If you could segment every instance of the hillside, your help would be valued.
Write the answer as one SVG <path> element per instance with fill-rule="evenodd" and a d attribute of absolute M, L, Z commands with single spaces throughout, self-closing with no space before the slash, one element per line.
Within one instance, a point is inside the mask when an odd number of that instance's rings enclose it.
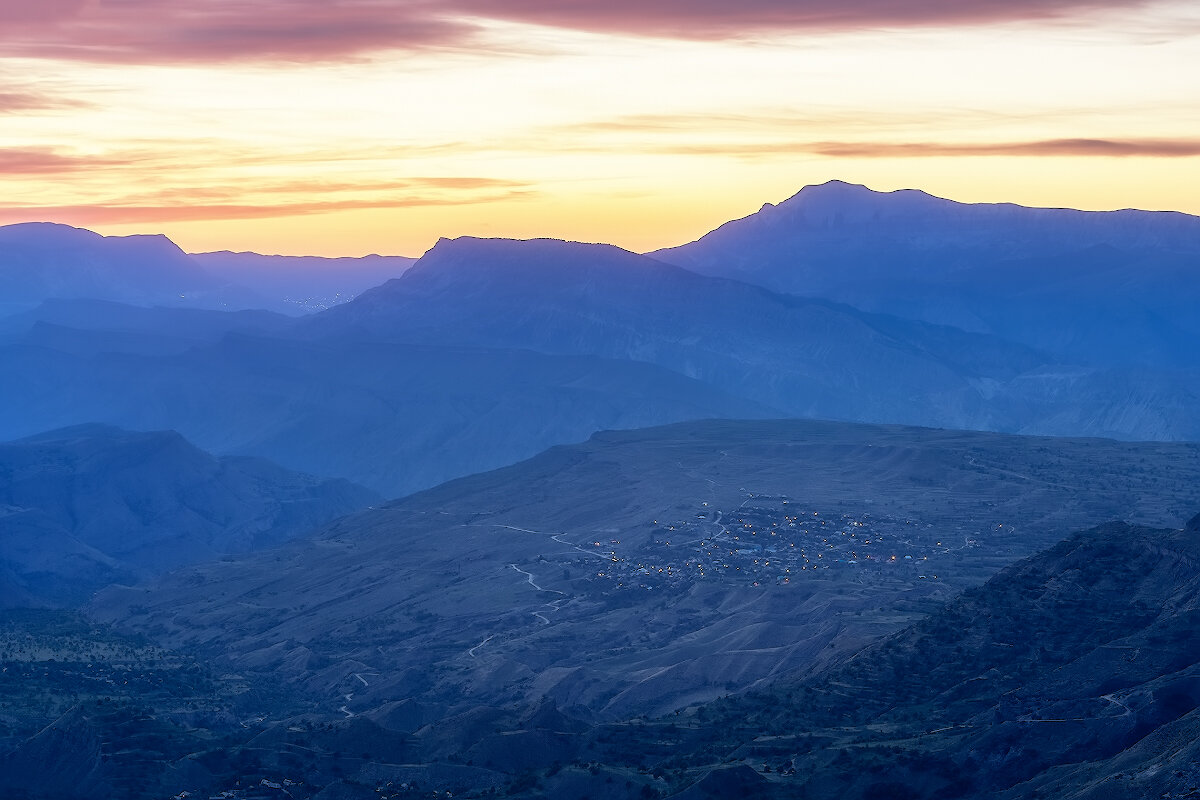
<path fill-rule="evenodd" d="M 1196 788 L 1200 723 L 1200 647 L 1196 632 L 1200 578 L 1200 516 L 1184 530 L 1165 530 L 1114 523 L 1086 531 L 1011 567 L 916 624 L 867 647 L 844 662 L 801 682 L 781 682 L 763 692 L 691 709 L 684 717 L 601 733 L 596 741 L 614 762 L 650 757 L 678 788 L 696 782 L 679 797 L 713 797 L 731 762 L 744 765 L 738 778 L 758 796 L 825 798 L 988 797 L 1125 798 L 1189 796 Z"/>
<path fill-rule="evenodd" d="M 1196 503 L 1200 458 L 1198 446 L 1032 438 L 923 429 L 808 422 L 712 422 L 598 435 L 584 444 L 555 448 L 525 463 L 448 484 L 339 521 L 312 540 L 237 560 L 186 569 L 143 589 L 106 591 L 93 606 L 99 618 L 128 626 L 172 647 L 196 647 L 235 668 L 285 681 L 332 713 L 343 706 L 357 715 L 405 698 L 418 701 L 437 717 L 485 706 L 524 704 L 545 696 L 600 720 L 667 711 L 753 686 L 789 672 L 815 669 L 883 633 L 894 631 L 1009 563 L 1057 540 L 1079 520 L 1090 522 L 1119 517 L 1160 525 L 1178 524 Z"/>
<path fill-rule="evenodd" d="M 368 505 L 378 496 L 345 480 L 324 480 L 286 470 L 261 459 L 215 457 L 200 450 L 172 431 L 142 433 L 94 425 L 58 430 L 0 445 L 0 606 L 84 601 L 95 589 L 116 580 L 134 581 L 188 563 L 264 549 Z"/>

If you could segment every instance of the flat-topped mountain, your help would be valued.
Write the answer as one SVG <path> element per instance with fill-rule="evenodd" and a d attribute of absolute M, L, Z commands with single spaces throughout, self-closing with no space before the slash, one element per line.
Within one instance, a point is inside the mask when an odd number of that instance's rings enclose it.
<path fill-rule="evenodd" d="M 221 284 L 202 269 L 170 240 L 160 235 L 105 237 L 87 230 L 54 223 L 23 223 L 0 227 L 0 292 L 3 298 L 0 313 L 9 313 L 32 307 L 45 300 L 85 298 L 116 301 L 138 305 L 173 305 L 216 303 Z"/>
<path fill-rule="evenodd" d="M 140 578 L 184 564 L 265 548 L 307 531 L 378 499 L 372 492 L 343 480 L 325 480 L 286 470 L 262 459 L 215 457 L 194 447 L 175 432 L 132 432 L 101 425 L 86 425 L 47 433 L 0 445 L 0 567 L 4 589 L 0 604 L 79 601 L 108 581 Z"/>
<path fill-rule="evenodd" d="M 845 302 L 859 308 L 995 334 L 1086 363 L 1197 367 L 1200 318 L 1194 313 L 1200 298 L 1200 218 L 1178 213 L 1133 211 L 1097 212 L 1022 207 L 1010 204 L 965 204 L 937 198 L 920 191 L 875 192 L 863 187 L 835 181 L 805 188 L 779 205 L 768 204 L 755 214 L 725 224 L 695 242 L 650 253 L 653 257 L 706 274 L 735 277 L 782 291 Z"/>
<path fill-rule="evenodd" d="M 370 287 L 402 274 L 415 260 L 397 256 L 369 256 L 361 258 L 288 257 L 226 251 L 188 255 L 164 235 L 107 236 L 63 224 L 42 222 L 0 225 L 0 316 L 33 308 L 43 301 L 84 299 L 110 301 L 132 305 L 233 310 L 262 309 L 296 315 L 310 313 L 347 300 Z"/>

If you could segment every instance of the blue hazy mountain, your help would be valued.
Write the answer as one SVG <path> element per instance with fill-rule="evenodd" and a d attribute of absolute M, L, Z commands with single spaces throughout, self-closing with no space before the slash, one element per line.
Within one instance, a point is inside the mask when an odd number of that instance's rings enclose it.
<path fill-rule="evenodd" d="M 164 235 L 104 236 L 87 230 L 54 223 L 23 223 L 0 227 L 0 316 L 27 310 L 47 300 L 72 299 L 105 300 L 134 305 L 232 310 L 263 309 L 294 315 L 308 313 L 347 300 L 363 290 L 403 273 L 414 259 L 389 256 L 335 259 L 308 257 L 265 256 L 252 253 L 220 252 L 188 255 Z"/>
<path fill-rule="evenodd" d="M 313 341 L 277 334 L 229 332 L 215 341 L 179 344 L 170 326 L 115 333 L 41 323 L 0 345 L 0 367 L 7 379 L 0 387 L 0 437 L 13 438 L 43 430 L 94 421 L 134 428 L 175 429 L 209 451 L 264 456 L 288 467 L 315 474 L 345 477 L 389 495 L 405 493 L 455 477 L 512 463 L 555 444 L 583 440 L 598 429 L 638 427 L 696 418 L 780 416 L 780 412 L 651 364 L 585 356 L 546 355 L 518 349 L 414 345 L 364 341 Z"/>
<path fill-rule="evenodd" d="M 317 335 L 340 338 L 523 348 L 551 354 L 581 354 L 652 363 L 795 415 L 978 426 L 982 412 L 974 380 L 1007 381 L 1048 361 L 1030 348 L 953 329 L 866 314 L 844 306 L 774 293 L 739 281 L 706 277 L 613 247 L 552 240 L 490 240 L 469 238 L 440 241 L 405 275 L 309 321 L 307 328 Z"/>
<path fill-rule="evenodd" d="M 377 494 L 343 480 L 328 480 L 286 470 L 263 459 L 213 456 L 196 448 L 174 431 L 133 432 L 100 425 L 83 425 L 0 444 L 0 604 L 77 601 L 113 580 L 131 580 L 181 565 L 271 546 L 376 501 Z"/>
<path fill-rule="evenodd" d="M 1096 212 L 1025 207 L 1009 204 L 965 204 L 937 198 L 920 191 L 875 192 L 860 186 L 835 181 L 805 188 L 786 201 L 725 224 L 695 242 L 651 253 L 653 257 L 706 274 L 736 277 L 782 291 L 840 301 L 859 308 L 994 334 L 1057 354 L 1066 360 L 1103 366 L 1128 364 L 1193 368 L 1200 365 L 1200 218 L 1179 213 L 1134 211 Z"/>
<path fill-rule="evenodd" d="M 362 257 L 332 257 L 263 255 L 251 252 L 218 251 L 191 254 L 191 258 L 211 275 L 227 284 L 246 287 L 263 299 L 268 309 L 293 314 L 311 313 L 347 301 L 363 291 L 400 276 L 417 260 L 400 256 L 369 255 Z"/>
<path fill-rule="evenodd" d="M 306 322 L 302 327 L 314 337 L 520 347 L 547 353 L 572 353 L 651 362 L 781 410 L 789 415 L 1063 435 L 1098 435 L 1148 439 L 1200 438 L 1200 423 L 1193 411 L 1200 397 L 1198 372 L 1123 366 L 1090 366 L 999 337 L 890 315 L 867 313 L 830 301 L 777 293 L 741 281 L 703 276 L 612 247 L 547 240 L 520 241 L 465 238 L 440 242 L 405 275 Z"/>
<path fill-rule="evenodd" d="M 92 353 L 98 354 L 123 352 L 145 354 L 181 353 L 198 345 L 215 343 L 230 333 L 257 334 L 277 333 L 289 329 L 293 323 L 291 318 L 275 312 L 256 310 L 231 311 L 137 306 L 105 300 L 79 299 L 70 300 L 50 299 L 32 309 L 0 318 L 0 342 L 18 342 L 37 343 L 43 347 L 81 354 Z"/>
<path fill-rule="evenodd" d="M 0 367 L 10 379 L 0 388 L 0 436 L 11 438 L 57 427 L 96 421 L 133 428 L 175 429 L 211 452 L 259 455 L 308 473 L 346 477 L 390 496 L 428 487 L 450 478 L 512 463 L 552 445 L 582 440 L 595 431 L 714 417 L 819 417 L 1021 432 L 1155 439 L 1200 439 L 1200 381 L 1195 372 L 1084 366 L 996 337 L 779 293 L 731 279 L 707 277 L 609 246 L 547 241 L 464 239 L 441 242 L 404 275 L 328 311 L 293 321 L 261 312 L 230 314 L 175 309 L 127 310 L 105 304 L 55 303 L 14 319 L 0 345 Z"/>
<path fill-rule="evenodd" d="M 223 287 L 164 235 L 105 237 L 87 230 L 54 223 L 24 223 L 0 227 L 0 314 L 28 309 L 47 299 L 67 299 L 82 298 L 108 300 L 139 305 L 193 305 L 220 306 Z"/>

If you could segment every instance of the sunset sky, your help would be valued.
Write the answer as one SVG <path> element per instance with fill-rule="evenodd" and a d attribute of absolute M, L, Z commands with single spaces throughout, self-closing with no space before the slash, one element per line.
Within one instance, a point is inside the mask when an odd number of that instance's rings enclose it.
<path fill-rule="evenodd" d="M 248 249 L 269 253 L 355 255 L 372 252 L 418 255 L 442 235 L 547 236 L 610 242 L 640 251 L 680 243 L 808 185 L 838 178 L 881 189 L 918 188 L 952 199 L 1103 209 L 1129 207 L 1200 212 L 1200 4 L 1192 0 L 606 0 L 592 3 L 551 0 L 0 0 L 0 223 L 52 219 L 111 234 L 164 232 L 187 250 Z"/>

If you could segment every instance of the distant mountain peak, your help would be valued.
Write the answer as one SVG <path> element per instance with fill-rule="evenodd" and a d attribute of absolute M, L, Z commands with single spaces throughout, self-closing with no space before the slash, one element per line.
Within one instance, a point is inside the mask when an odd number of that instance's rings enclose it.
<path fill-rule="evenodd" d="M 616 252 L 629 252 L 611 244 L 582 242 L 550 237 L 541 237 L 526 239 L 499 237 L 482 237 L 465 235 L 451 238 L 443 237 L 427 252 L 426 256 L 436 253 L 455 252 L 486 252 L 490 254 L 498 252 L 540 252 L 553 253 L 597 251 Z"/>
<path fill-rule="evenodd" d="M 922 190 L 909 188 L 885 191 L 873 189 L 868 186 L 834 179 L 824 183 L 807 185 L 775 207 L 781 209 L 822 207 L 873 206 L 904 207 L 912 203 L 951 205 L 962 205 L 957 202 L 932 195 Z"/>
<path fill-rule="evenodd" d="M 521 239 L 464 236 L 451 239 L 442 238 L 416 263 L 404 279 L 408 284 L 467 280 L 473 283 L 477 281 L 508 280 L 520 276 L 533 280 L 574 276 L 625 269 L 646 271 L 649 267 L 667 270 L 677 269 L 610 244 L 581 242 L 552 238 Z"/>
<path fill-rule="evenodd" d="M 882 194 L 862 184 L 854 183 L 837 179 L 832 179 L 820 184 L 811 184 L 804 187 L 798 192 L 797 197 L 801 194 L 811 196 L 821 194 L 829 194 L 833 193 L 844 194 L 850 193 L 857 194 Z"/>
<path fill-rule="evenodd" d="M 90 422 L 50 430 L 16 440 L 17 443 L 32 443 L 57 442 L 88 438 L 99 438 L 116 439 L 130 436 L 131 432 L 117 426 L 96 422 Z"/>

